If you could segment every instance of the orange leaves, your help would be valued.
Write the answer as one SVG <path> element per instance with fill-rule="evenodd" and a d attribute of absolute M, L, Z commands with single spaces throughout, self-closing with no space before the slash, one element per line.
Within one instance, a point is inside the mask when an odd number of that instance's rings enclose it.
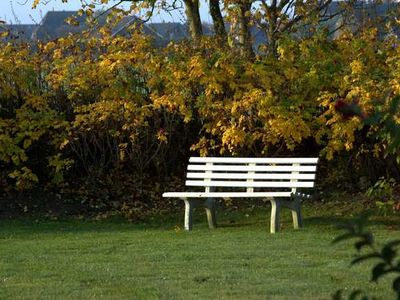
<path fill-rule="evenodd" d="M 32 7 L 32 9 L 35 9 L 40 2 L 40 0 L 33 0 Z"/>

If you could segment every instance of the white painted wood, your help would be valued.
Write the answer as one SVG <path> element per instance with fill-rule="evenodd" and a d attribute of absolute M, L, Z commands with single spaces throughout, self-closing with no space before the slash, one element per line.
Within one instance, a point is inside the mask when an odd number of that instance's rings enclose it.
<path fill-rule="evenodd" d="M 301 200 L 305 198 L 310 198 L 310 195 L 309 195 L 298 193 L 292 195 L 292 201 L 288 202 L 291 206 L 294 229 L 298 229 L 302 227 L 303 227 L 303 225 L 301 213 Z M 281 201 L 283 201 L 282 198 Z"/>
<path fill-rule="evenodd" d="M 168 193 L 163 193 L 162 197 L 180 198 L 184 199 L 185 198 L 258 198 L 279 197 L 291 197 L 291 192 L 255 192 L 251 193 L 243 192 L 212 192 L 208 193 L 202 192 L 166 192 Z"/>
<path fill-rule="evenodd" d="M 302 227 L 300 199 L 310 197 L 309 195 L 298 193 L 296 188 L 312 188 L 314 184 L 316 168 L 318 158 L 226 158 L 210 157 L 204 158 L 192 157 L 188 169 L 186 185 L 204 187 L 205 192 L 172 192 L 164 193 L 162 197 L 182 198 L 185 202 L 185 230 L 191 230 L 193 225 L 193 208 L 199 203 L 203 203 L 210 228 L 216 228 L 215 207 L 215 198 L 265 198 L 271 201 L 272 206 L 271 217 L 271 233 L 277 232 L 280 226 L 279 221 L 280 211 L 283 206 L 291 209 L 295 229 Z M 246 188 L 246 193 L 242 190 L 236 191 L 221 191 L 215 192 L 215 188 Z M 274 188 L 274 191 L 262 191 L 254 192 L 254 188 Z M 275 199 L 278 197 L 293 198 L 289 200 Z"/>
<path fill-rule="evenodd" d="M 280 228 L 280 221 L 279 223 L 280 216 L 280 212 L 283 206 L 284 207 L 291 209 L 294 229 L 298 229 L 302 227 L 301 207 L 301 203 L 299 198 L 295 198 L 291 201 L 280 199 L 274 199 L 270 200 L 271 204 L 271 218 L 270 233 L 276 233 Z"/>
<path fill-rule="evenodd" d="M 208 177 L 203 180 L 206 182 L 210 182 L 212 180 L 209 178 L 212 178 L 212 171 L 208 170 L 205 173 L 211 177 Z M 208 193 L 210 192 L 210 187 L 209 185 L 205 185 L 205 192 Z M 212 163 L 206 163 L 207 166 L 211 166 L 214 164 Z"/>
<path fill-rule="evenodd" d="M 281 203 L 280 201 L 273 199 L 269 202 L 271 202 L 271 210 L 270 227 L 270 231 L 272 234 L 278 232 L 280 228 L 280 219 Z"/>
<path fill-rule="evenodd" d="M 293 182 L 287 181 L 261 181 L 256 182 L 238 181 L 202 181 L 188 180 L 186 182 L 186 186 L 202 186 L 202 187 L 206 186 L 211 187 L 209 186 L 220 187 L 238 187 L 251 188 L 258 187 L 263 188 L 261 187 L 276 188 L 292 188 L 296 187 L 311 188 L 314 186 L 314 182 L 312 181 Z"/>
<path fill-rule="evenodd" d="M 293 196 L 291 197 L 296 198 L 311 198 L 311 196 L 307 194 L 297 192 L 291 195 Z"/>
<path fill-rule="evenodd" d="M 192 179 L 201 179 L 205 178 L 220 179 L 284 179 L 291 180 L 289 179 L 308 180 L 315 180 L 315 173 L 301 173 L 297 174 L 289 173 L 257 173 L 251 174 L 250 172 L 242 173 L 213 173 L 197 172 L 199 173 L 191 172 L 187 172 L 187 178 Z"/>
<path fill-rule="evenodd" d="M 253 187 L 249 187 L 246 189 L 247 190 L 245 191 L 249 193 L 254 192 L 254 188 Z M 248 183 L 252 183 L 254 181 L 252 180 L 254 179 L 250 178 L 246 180 Z M 248 173 L 249 175 L 253 175 L 256 173 L 253 171 L 249 171 Z M 250 163 L 249 166 L 251 167 L 255 166 L 255 163 Z"/>
<path fill-rule="evenodd" d="M 189 160 L 190 163 L 204 163 L 208 162 L 217 163 L 247 163 L 266 164 L 264 163 L 271 164 L 269 163 L 278 164 L 291 164 L 295 163 L 304 164 L 318 164 L 318 157 L 310 158 L 258 158 L 236 157 L 191 157 Z"/>
<path fill-rule="evenodd" d="M 296 187 L 293 187 L 291 191 L 292 193 L 296 193 Z M 299 172 L 292 172 L 293 175 L 295 175 L 299 174 Z M 297 182 L 297 179 L 292 179 L 291 182 Z M 299 164 L 293 164 L 293 166 L 299 166 Z"/>
<path fill-rule="evenodd" d="M 184 226 L 185 230 L 192 230 L 193 224 L 193 213 L 194 205 L 191 200 L 185 199 L 184 198 L 185 206 L 185 211 Z"/>
<path fill-rule="evenodd" d="M 212 229 L 216 228 L 217 225 L 216 220 L 216 202 L 214 198 L 207 198 L 207 200 L 205 200 L 204 205 L 206 211 L 207 221 L 208 219 L 209 228 Z"/>
<path fill-rule="evenodd" d="M 212 164 L 214 165 L 188 165 L 188 170 L 191 171 L 244 171 L 248 172 L 252 171 L 261 172 L 269 172 L 267 171 L 274 172 L 316 172 L 316 166 L 303 166 L 305 165 L 299 166 L 272 166 L 268 165 L 264 166 L 257 165 L 257 166 L 233 165 L 218 165 Z"/>

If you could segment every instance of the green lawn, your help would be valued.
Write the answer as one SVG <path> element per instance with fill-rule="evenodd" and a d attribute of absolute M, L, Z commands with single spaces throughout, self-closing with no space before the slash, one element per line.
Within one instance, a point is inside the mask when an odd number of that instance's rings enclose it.
<path fill-rule="evenodd" d="M 339 234 L 334 225 L 355 210 L 338 211 L 335 204 L 305 207 L 305 229 L 298 231 L 292 230 L 288 213 L 284 215 L 283 231 L 274 235 L 268 233 L 269 209 L 247 210 L 219 214 L 220 227 L 216 230 L 207 230 L 204 215 L 198 210 L 193 232 L 185 232 L 181 229 L 183 216 L 156 218 L 141 224 L 132 224 L 122 221 L 80 221 L 76 220 L 56 221 L 0 221 L 0 299 L 80 299 L 217 299 L 329 299 L 334 291 L 340 288 L 346 289 L 361 288 L 383 299 L 394 299 L 390 287 L 390 277 L 378 284 L 368 283 L 371 263 L 348 268 L 354 251 L 350 242 L 332 245 L 331 240 Z M 370 227 L 380 242 L 400 237 L 399 218 L 375 218 Z"/>

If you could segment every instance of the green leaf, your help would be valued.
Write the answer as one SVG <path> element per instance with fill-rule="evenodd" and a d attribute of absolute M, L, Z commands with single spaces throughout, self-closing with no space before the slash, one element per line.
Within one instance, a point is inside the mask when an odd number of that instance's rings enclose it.
<path fill-rule="evenodd" d="M 393 259 L 396 255 L 396 251 L 393 249 L 391 245 L 386 245 L 382 248 L 381 255 L 388 263 L 391 263 Z"/>
<path fill-rule="evenodd" d="M 351 300 L 355 300 L 357 297 L 358 296 L 362 294 L 364 292 L 361 290 L 356 290 L 354 291 L 350 294 L 348 299 Z"/>
<path fill-rule="evenodd" d="M 23 148 L 25 149 L 29 148 L 32 143 L 33 142 L 29 139 L 25 139 L 23 143 Z"/>
<path fill-rule="evenodd" d="M 354 245 L 357 250 L 360 251 L 362 247 L 369 245 L 371 245 L 363 239 L 363 240 L 356 242 Z"/>
<path fill-rule="evenodd" d="M 339 229 L 343 229 L 348 231 L 351 232 L 355 233 L 354 226 L 355 225 L 349 222 L 348 223 L 344 223 L 338 224 L 335 226 Z"/>
<path fill-rule="evenodd" d="M 394 154 L 395 153 L 398 151 L 400 144 L 400 132 L 396 132 L 396 134 L 393 139 L 389 146 L 388 150 L 389 152 Z"/>
<path fill-rule="evenodd" d="M 398 296 L 400 296 L 400 276 L 398 277 L 393 281 L 393 286 L 392 284 L 393 290 L 397 292 Z"/>
<path fill-rule="evenodd" d="M 344 299 L 342 295 L 343 290 L 338 290 L 332 295 L 332 299 L 335 300 L 342 300 Z"/>
<path fill-rule="evenodd" d="M 372 272 L 372 276 L 371 281 L 376 282 L 380 277 L 386 273 L 386 263 L 379 263 L 373 268 Z"/>
<path fill-rule="evenodd" d="M 372 258 L 380 258 L 381 256 L 377 253 L 372 253 L 370 254 L 364 255 L 356 258 L 351 262 L 351 266 L 352 265 L 362 262 L 366 260 L 368 260 Z"/>
<path fill-rule="evenodd" d="M 357 237 L 358 235 L 354 233 L 346 233 L 344 234 L 339 236 L 335 238 L 332 242 L 332 244 L 334 244 L 344 240 L 347 240 Z"/>
<path fill-rule="evenodd" d="M 365 125 L 374 125 L 379 123 L 383 116 L 382 113 L 378 112 L 375 113 L 371 116 L 365 119 L 364 122 Z"/>
<path fill-rule="evenodd" d="M 394 240 L 389 242 L 384 246 L 394 247 L 398 245 L 400 245 L 400 240 Z"/>
<path fill-rule="evenodd" d="M 400 96 L 398 95 L 396 96 L 395 96 L 392 100 L 390 104 L 390 106 L 389 110 L 392 115 L 396 114 L 396 113 L 398 110 L 400 103 Z"/>
<path fill-rule="evenodd" d="M 368 245 L 372 245 L 374 241 L 373 236 L 371 232 L 365 232 L 362 236 L 367 246 Z"/>

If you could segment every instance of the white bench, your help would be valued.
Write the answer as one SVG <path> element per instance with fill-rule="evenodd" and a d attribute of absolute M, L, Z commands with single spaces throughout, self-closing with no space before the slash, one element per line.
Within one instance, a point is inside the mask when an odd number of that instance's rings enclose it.
<path fill-rule="evenodd" d="M 279 217 L 282 206 L 291 209 L 295 229 L 302 227 L 301 208 L 301 199 L 310 197 L 308 195 L 297 192 L 297 188 L 314 188 L 315 175 L 318 158 L 256 158 L 202 157 L 191 157 L 189 161 L 186 186 L 203 187 L 205 191 L 197 192 L 164 192 L 163 197 L 181 198 L 185 203 L 185 216 L 184 225 L 186 230 L 191 230 L 193 225 L 193 208 L 199 205 L 205 206 L 209 227 L 216 228 L 215 203 L 215 198 L 264 198 L 270 201 L 272 206 L 271 215 L 271 234 L 279 230 Z M 288 200 L 280 198 L 290 198 Z"/>

